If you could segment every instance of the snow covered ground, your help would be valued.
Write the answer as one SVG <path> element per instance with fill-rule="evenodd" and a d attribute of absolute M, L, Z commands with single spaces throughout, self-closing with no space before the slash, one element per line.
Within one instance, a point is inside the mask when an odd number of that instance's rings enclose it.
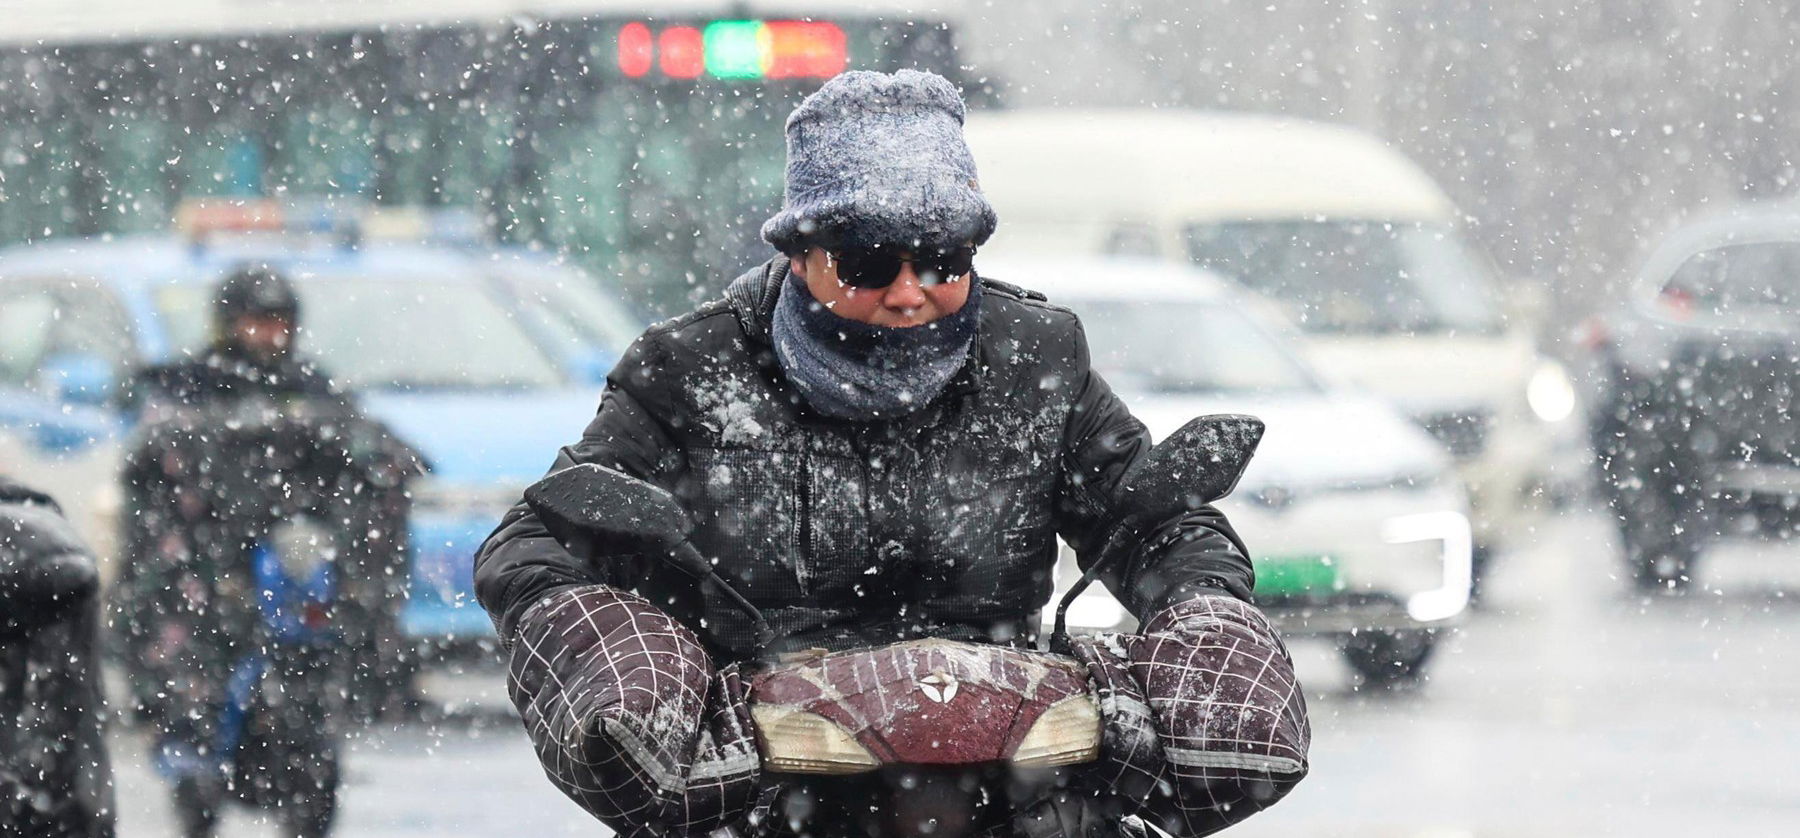
<path fill-rule="evenodd" d="M 1792 649 L 1800 635 L 1800 558 L 1793 544 L 1735 543 L 1714 550 L 1701 573 L 1712 591 L 1680 599 L 1646 600 L 1626 593 L 1610 529 L 1597 514 L 1579 513 L 1550 522 L 1536 533 L 1536 545 L 1501 558 L 1494 572 L 1489 606 L 1442 650 L 1425 688 L 1403 695 L 1368 696 L 1352 691 L 1346 670 L 1324 646 L 1295 645 L 1315 725 L 1314 773 L 1288 800 L 1230 833 L 1239 836 L 1456 836 L 1460 838 L 1553 835 L 1683 836 L 1728 828 L 1733 835 L 1792 834 L 1799 821 L 1800 676 Z M 514 723 L 493 713 L 487 721 L 371 733 L 351 752 L 341 836 L 594 836 L 605 832 L 549 787 Z M 172 836 L 161 789 L 147 769 L 141 741 L 124 734 L 118 738 L 124 836 Z M 506 705 L 497 669 L 438 681 L 437 692 L 498 711 Z M 238 812 L 224 833 L 235 837 L 276 834 Z"/>

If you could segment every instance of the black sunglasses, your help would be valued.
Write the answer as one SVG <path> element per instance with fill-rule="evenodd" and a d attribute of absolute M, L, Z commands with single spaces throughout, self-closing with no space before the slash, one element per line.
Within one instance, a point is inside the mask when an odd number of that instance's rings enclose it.
<path fill-rule="evenodd" d="M 846 248 L 836 251 L 827 251 L 827 256 L 836 264 L 838 278 L 846 284 L 859 289 L 880 289 L 891 285 L 897 278 L 903 263 L 912 264 L 922 286 L 931 286 L 955 280 L 971 272 L 976 248 L 968 245 L 945 251 L 930 251 L 908 255 L 903 247 L 888 245 L 876 245 L 868 248 Z"/>

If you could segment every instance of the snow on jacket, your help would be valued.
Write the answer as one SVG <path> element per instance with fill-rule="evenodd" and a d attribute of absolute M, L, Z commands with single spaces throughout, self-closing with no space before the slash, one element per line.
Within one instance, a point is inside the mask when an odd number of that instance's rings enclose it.
<path fill-rule="evenodd" d="M 1099 559 L 1104 544 L 1130 545 L 1103 580 L 1141 620 L 1204 589 L 1247 599 L 1254 580 L 1246 553 L 1224 516 L 1208 505 L 1133 538 L 1115 538 L 1121 515 L 1112 495 L 1119 478 L 1151 447 L 1148 433 L 1091 367 L 1077 316 L 1032 292 L 985 279 L 982 320 L 970 361 L 936 401 L 916 413 L 885 423 L 845 422 L 813 414 L 786 380 L 769 344 L 769 320 L 789 263 L 780 256 L 733 281 L 722 299 L 647 330 L 612 371 L 598 411 L 578 442 L 560 450 L 550 471 L 592 461 L 659 484 L 681 498 L 696 523 L 691 540 L 729 582 L 763 610 L 779 637 L 774 649 L 845 648 L 922 637 L 1023 643 L 1036 632 L 1037 614 L 1051 595 L 1057 535 L 1074 547 L 1084 568 Z M 522 612 L 557 589 L 596 582 L 637 591 L 697 631 L 720 666 L 754 653 L 753 626 L 731 603 L 629 544 L 590 544 L 573 556 L 521 502 L 510 511 L 476 556 L 476 593 L 508 644 Z"/>
<path fill-rule="evenodd" d="M 99 574 L 92 557 L 51 498 L 0 477 L 0 828 L 0 834 L 39 838 L 99 838 L 115 834 L 112 774 L 103 739 L 103 704 L 97 655 L 99 622 Z"/>

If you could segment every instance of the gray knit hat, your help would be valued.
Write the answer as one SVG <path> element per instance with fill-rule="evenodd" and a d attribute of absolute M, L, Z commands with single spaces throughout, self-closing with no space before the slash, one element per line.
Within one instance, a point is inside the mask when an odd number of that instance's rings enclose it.
<path fill-rule="evenodd" d="M 945 78 L 926 72 L 904 70 L 891 74 L 855 70 L 838 75 L 806 99 L 787 119 L 786 191 L 783 209 L 762 226 L 763 239 L 784 252 L 793 253 L 810 240 L 852 247 L 896 242 L 948 249 L 967 241 L 983 243 L 996 227 L 996 214 L 979 189 L 975 164 L 961 132 L 966 108 L 957 89 Z"/>

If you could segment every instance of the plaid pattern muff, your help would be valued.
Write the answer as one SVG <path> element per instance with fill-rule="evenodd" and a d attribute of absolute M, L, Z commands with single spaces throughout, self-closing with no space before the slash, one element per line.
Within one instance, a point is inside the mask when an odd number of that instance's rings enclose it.
<path fill-rule="evenodd" d="M 734 665 L 716 672 L 696 635 L 641 597 L 602 585 L 566 588 L 547 596 L 523 615 L 510 650 L 510 693 L 552 784 L 622 836 L 701 835 L 741 818 L 753 802 L 761 769 L 742 683 Z"/>
<path fill-rule="evenodd" d="M 733 665 L 715 673 L 697 637 L 645 599 L 596 584 L 554 592 L 525 613 L 511 648 L 511 692 L 547 774 L 558 788 L 623 836 L 701 835 L 720 828 L 742 828 L 752 808 L 769 803 L 748 708 L 748 688 Z M 1305 705 L 1287 650 L 1257 608 L 1229 596 L 1207 596 L 1179 603 L 1152 618 L 1142 633 L 1075 639 L 1072 652 L 1087 670 L 1105 722 L 1100 760 L 1074 769 L 1081 797 L 1110 799 L 1099 811 L 1139 817 L 1177 837 L 1206 835 L 1224 829 L 1277 802 L 1306 775 L 1310 732 Z"/>
<path fill-rule="evenodd" d="M 1100 793 L 1113 795 L 1145 820 L 1176 836 L 1200 836 L 1220 831 L 1279 801 L 1307 774 L 1310 731 L 1305 702 L 1287 650 L 1259 610 L 1230 596 L 1206 596 L 1178 603 L 1150 619 L 1141 633 L 1075 639 L 1073 653 L 1088 666 L 1105 721 L 1101 758 L 1085 779 Z"/>

